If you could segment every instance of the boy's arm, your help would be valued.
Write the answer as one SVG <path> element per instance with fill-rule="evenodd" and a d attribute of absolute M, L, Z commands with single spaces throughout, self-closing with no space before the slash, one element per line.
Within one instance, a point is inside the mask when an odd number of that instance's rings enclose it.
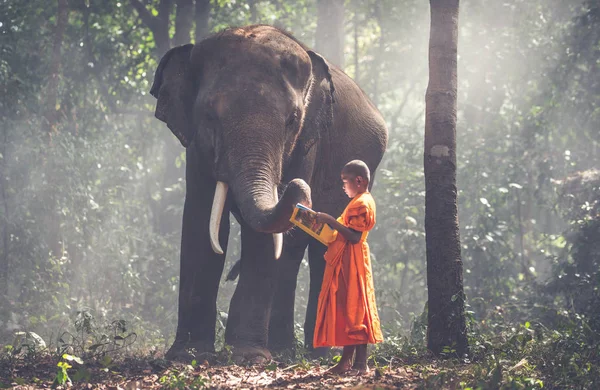
<path fill-rule="evenodd" d="M 316 219 L 319 223 L 326 223 L 339 232 L 345 239 L 353 244 L 355 244 L 359 242 L 362 236 L 362 233 L 355 230 L 351 229 L 340 223 L 337 220 L 327 213 L 317 212 Z"/>

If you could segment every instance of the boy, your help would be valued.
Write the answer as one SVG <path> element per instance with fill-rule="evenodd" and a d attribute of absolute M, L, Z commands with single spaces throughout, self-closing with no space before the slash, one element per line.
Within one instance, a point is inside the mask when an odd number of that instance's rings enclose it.
<path fill-rule="evenodd" d="M 383 341 L 376 305 L 371 269 L 369 248 L 366 240 L 368 233 L 375 224 L 375 202 L 368 190 L 370 175 L 369 169 L 363 161 L 353 160 L 345 165 L 341 174 L 344 192 L 352 199 L 342 214 L 337 220 L 325 213 L 317 213 L 317 220 L 328 224 L 337 231 L 335 240 L 329 244 L 328 249 L 324 256 L 326 263 L 323 282 L 318 302 L 318 308 L 314 339 L 314 347 L 343 346 L 342 357 L 338 364 L 327 372 L 341 374 L 352 369 L 363 375 L 368 372 L 367 359 L 367 343 L 374 344 Z M 351 359 L 355 353 L 354 365 Z"/>

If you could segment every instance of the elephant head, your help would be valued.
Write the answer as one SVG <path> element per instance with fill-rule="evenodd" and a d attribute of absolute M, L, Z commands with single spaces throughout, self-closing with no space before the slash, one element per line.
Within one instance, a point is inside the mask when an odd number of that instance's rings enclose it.
<path fill-rule="evenodd" d="M 219 252 L 218 227 L 227 191 L 231 191 L 236 205 L 244 221 L 257 231 L 268 233 L 281 233 L 291 228 L 289 218 L 296 202 L 311 205 L 310 188 L 301 178 L 283 184 L 284 176 L 294 159 L 302 159 L 320 136 L 323 129 L 331 124 L 334 88 L 328 63 L 319 55 L 308 49 L 289 35 L 269 26 L 255 26 L 252 30 L 230 29 L 197 43 L 173 48 L 164 55 L 156 71 L 151 93 L 158 100 L 154 116 L 166 124 L 185 147 L 195 146 L 208 162 L 217 184 L 211 219 L 211 238 L 214 250 Z M 281 183 L 285 189 L 280 200 L 277 192 Z"/>

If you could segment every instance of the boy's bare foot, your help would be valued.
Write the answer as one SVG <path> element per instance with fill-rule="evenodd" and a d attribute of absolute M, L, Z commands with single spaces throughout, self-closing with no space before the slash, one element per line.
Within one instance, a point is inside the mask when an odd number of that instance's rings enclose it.
<path fill-rule="evenodd" d="M 369 369 L 367 363 L 367 344 L 356 345 L 356 354 L 354 362 L 352 369 L 356 371 L 359 376 L 365 375 L 369 373 Z"/>
<path fill-rule="evenodd" d="M 340 375 L 344 374 L 352 369 L 350 362 L 339 362 L 339 363 L 329 369 L 325 371 L 325 374 Z"/>
<path fill-rule="evenodd" d="M 347 372 L 347 371 L 351 370 L 352 366 L 352 360 L 355 350 L 355 346 L 345 346 L 343 349 L 341 358 L 339 362 L 333 367 L 324 372 L 327 374 L 335 374 L 340 375 Z"/>

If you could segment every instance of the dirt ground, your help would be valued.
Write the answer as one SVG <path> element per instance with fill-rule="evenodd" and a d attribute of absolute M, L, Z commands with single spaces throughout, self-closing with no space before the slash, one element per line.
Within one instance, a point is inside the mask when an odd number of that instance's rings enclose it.
<path fill-rule="evenodd" d="M 47 357 L 28 362 L 8 363 L 4 362 L 0 367 L 0 388 L 27 389 L 49 388 L 96 389 L 125 389 L 123 390 L 168 388 L 179 389 L 259 389 L 263 388 L 280 389 L 399 389 L 413 389 L 423 385 L 424 370 L 399 363 L 377 369 L 372 368 L 369 374 L 362 376 L 333 376 L 324 373 L 327 368 L 306 363 L 289 365 L 281 363 L 273 363 L 257 366 L 220 365 L 212 366 L 206 361 L 192 365 L 168 363 L 163 360 L 137 359 L 128 359 L 118 362 L 99 361 L 81 366 L 74 362 L 69 362 L 74 366 L 67 371 L 72 381 L 61 386 L 54 382 L 58 368 L 56 358 Z M 430 367 L 425 374 L 435 374 L 435 369 Z"/>

